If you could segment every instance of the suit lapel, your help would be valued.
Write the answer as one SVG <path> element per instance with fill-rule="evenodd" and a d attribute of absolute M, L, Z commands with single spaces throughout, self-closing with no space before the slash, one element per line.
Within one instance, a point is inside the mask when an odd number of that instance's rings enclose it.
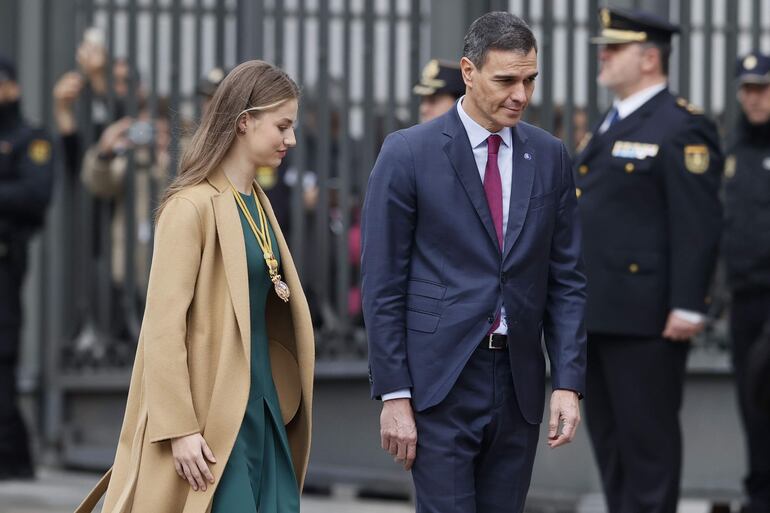
<path fill-rule="evenodd" d="M 519 127 L 512 128 L 513 153 L 512 184 L 509 207 L 509 212 L 504 246 L 505 250 L 503 260 L 507 257 L 515 243 L 523 227 L 527 213 L 535 175 L 536 156 L 532 147 L 528 144 L 526 136 Z"/>
<path fill-rule="evenodd" d="M 449 141 L 445 144 L 443 148 L 455 171 L 485 229 L 490 240 L 499 251 L 499 244 L 476 163 L 468 137 L 455 108 L 448 113 L 444 134 L 450 137 Z"/>
<path fill-rule="evenodd" d="M 220 243 L 227 282 L 240 331 L 245 354 L 250 356 L 250 313 L 247 260 L 243 232 L 235 200 L 227 185 L 216 177 L 210 181 L 221 193 L 212 198 L 215 216 L 218 238 Z"/>

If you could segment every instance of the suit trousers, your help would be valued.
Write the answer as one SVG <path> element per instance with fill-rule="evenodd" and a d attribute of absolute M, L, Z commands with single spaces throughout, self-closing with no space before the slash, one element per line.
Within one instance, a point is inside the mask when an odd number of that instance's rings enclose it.
<path fill-rule="evenodd" d="M 670 341 L 666 339 L 594 334 L 588 333 L 588 358 L 585 409 L 589 433 L 599 468 L 609 513 L 676 513 L 679 495 L 682 444 L 679 414 L 681 408 L 686 362 L 690 343 Z"/>
<path fill-rule="evenodd" d="M 18 357 L 18 349 L 12 350 L 12 348 L 18 348 L 19 334 L 18 328 L 0 328 L 0 344 L 4 349 L 0 354 L 0 461 L 4 462 L 5 468 L 0 470 L 0 475 L 31 471 L 32 465 L 27 432 L 17 401 L 16 368 Z"/>
<path fill-rule="evenodd" d="M 767 430 L 770 425 L 770 414 L 759 409 L 752 400 L 747 381 L 747 367 L 750 348 L 756 343 L 765 323 L 770 321 L 770 289 L 734 293 L 732 302 L 731 321 L 732 355 L 740 410 L 746 436 L 748 459 L 748 474 L 744 482 L 749 501 L 746 509 L 750 512 L 770 513 L 770 441 L 767 436 Z"/>
<path fill-rule="evenodd" d="M 416 457 L 412 471 L 416 494 L 416 513 L 515 513 L 522 512 L 529 487 L 540 427 L 526 422 L 521 413 L 515 394 L 508 351 L 476 348 L 446 398 L 437 405 L 415 414 L 418 441 Z"/>

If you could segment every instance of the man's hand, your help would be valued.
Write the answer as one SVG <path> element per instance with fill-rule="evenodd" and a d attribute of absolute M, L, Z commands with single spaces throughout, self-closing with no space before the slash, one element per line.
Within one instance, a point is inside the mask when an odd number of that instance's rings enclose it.
<path fill-rule="evenodd" d="M 690 322 L 679 317 L 675 312 L 671 312 L 668 317 L 666 325 L 663 333 L 663 337 L 675 341 L 688 341 L 703 330 L 704 326 L 704 322 L 696 323 Z"/>
<path fill-rule="evenodd" d="M 395 461 L 403 465 L 406 471 L 411 470 L 416 455 L 417 433 L 413 412 L 410 399 L 394 399 L 384 401 L 381 414 L 381 447 L 393 456 Z"/>
<path fill-rule="evenodd" d="M 554 390 L 551 396 L 550 405 L 550 414 L 548 440 L 548 444 L 552 449 L 571 442 L 574 437 L 581 419 L 580 414 L 578 394 L 570 390 Z"/>
<path fill-rule="evenodd" d="M 204 439 L 201 434 L 196 433 L 191 435 L 175 438 L 171 440 L 171 445 L 175 468 L 178 475 L 189 482 L 194 491 L 201 490 L 206 492 L 207 486 L 207 481 L 213 485 L 214 479 L 204 458 L 212 463 L 216 463 L 216 458 Z"/>

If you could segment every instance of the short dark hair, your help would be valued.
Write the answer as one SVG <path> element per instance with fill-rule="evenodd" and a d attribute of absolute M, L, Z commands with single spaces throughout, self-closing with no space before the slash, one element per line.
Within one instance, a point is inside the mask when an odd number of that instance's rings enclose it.
<path fill-rule="evenodd" d="M 651 41 L 641 44 L 646 48 L 654 48 L 658 50 L 660 59 L 661 69 L 662 73 L 667 77 L 669 73 L 669 65 L 670 57 L 672 50 L 672 46 L 670 42 L 656 42 Z"/>
<path fill-rule="evenodd" d="M 487 52 L 491 50 L 515 51 L 527 55 L 533 48 L 537 53 L 537 44 L 534 34 L 528 25 L 519 17 L 507 12 L 498 11 L 487 13 L 475 20 L 471 25 L 464 38 L 463 56 L 469 59 L 477 68 L 481 68 L 485 60 Z"/>

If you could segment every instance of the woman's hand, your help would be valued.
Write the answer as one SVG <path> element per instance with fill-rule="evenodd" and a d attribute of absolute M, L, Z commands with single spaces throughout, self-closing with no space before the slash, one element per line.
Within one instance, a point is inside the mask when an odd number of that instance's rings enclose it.
<path fill-rule="evenodd" d="M 207 487 L 207 482 L 213 484 L 214 478 L 210 471 L 206 459 L 211 463 L 216 463 L 216 459 L 213 453 L 200 433 L 196 433 L 187 436 L 171 439 L 171 445 L 175 468 L 179 476 L 189 482 L 194 491 L 206 491 Z"/>

